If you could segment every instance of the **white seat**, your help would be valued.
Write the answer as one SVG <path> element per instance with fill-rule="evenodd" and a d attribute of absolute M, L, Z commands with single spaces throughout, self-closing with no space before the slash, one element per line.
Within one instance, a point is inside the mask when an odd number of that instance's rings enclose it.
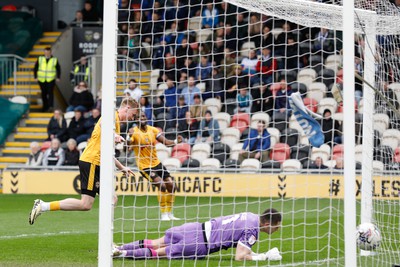
<path fill-rule="evenodd" d="M 329 145 L 324 144 L 319 147 L 320 148 L 314 147 L 312 149 L 311 159 L 314 160 L 318 157 L 321 157 L 324 163 L 325 162 L 330 158 L 331 149 Z"/>
<path fill-rule="evenodd" d="M 283 162 L 281 167 L 283 172 L 296 172 L 301 170 L 302 169 L 302 165 L 300 161 L 295 159 L 288 159 Z"/>
<path fill-rule="evenodd" d="M 271 142 L 270 147 L 272 147 L 277 143 L 279 143 L 280 137 L 280 131 L 276 128 L 272 127 L 268 127 L 270 128 L 267 128 L 268 133 L 269 131 L 270 137 Z"/>
<path fill-rule="evenodd" d="M 380 161 L 374 160 L 373 163 L 373 171 L 376 172 L 380 172 L 384 171 L 384 163 Z"/>
<path fill-rule="evenodd" d="M 319 114 L 323 114 L 323 113 L 325 109 L 329 109 L 330 110 L 332 115 L 336 113 L 337 107 L 337 101 L 333 98 L 324 98 L 319 102 L 318 111 Z"/>
<path fill-rule="evenodd" d="M 165 159 L 162 163 L 167 169 L 173 171 L 171 170 L 176 170 L 180 168 L 181 167 L 181 163 L 179 159 L 175 158 L 167 158 L 169 159 Z"/>
<path fill-rule="evenodd" d="M 339 112 L 341 113 L 334 113 L 332 116 L 333 119 L 337 121 L 341 124 L 343 123 L 344 116 L 343 113 Z"/>
<path fill-rule="evenodd" d="M 87 142 L 85 141 L 86 142 L 82 142 L 78 144 L 77 149 L 82 152 L 83 152 L 83 151 L 86 147 L 87 146 Z"/>
<path fill-rule="evenodd" d="M 319 102 L 324 98 L 326 91 L 326 86 L 324 83 L 320 82 L 314 82 L 308 85 L 307 97 L 315 99 L 318 103 Z"/>
<path fill-rule="evenodd" d="M 277 39 L 278 35 L 283 32 L 283 29 L 279 27 L 274 27 L 276 28 L 272 28 L 270 32 L 271 32 L 274 37 L 274 39 Z"/>
<path fill-rule="evenodd" d="M 230 146 L 231 147 L 233 147 L 233 145 L 239 142 L 241 134 L 239 130 L 238 129 L 233 127 L 229 127 L 222 132 L 221 141 L 221 142 Z"/>
<path fill-rule="evenodd" d="M 257 122 L 260 121 L 260 120 L 265 122 L 266 127 L 268 127 L 270 121 L 270 117 L 267 113 L 261 112 L 256 112 L 258 113 L 254 113 L 251 117 L 251 122 L 250 127 L 253 128 L 257 128 Z"/>
<path fill-rule="evenodd" d="M 75 115 L 74 111 L 68 111 L 70 112 L 66 112 L 64 115 L 65 121 L 66 119 L 67 127 L 68 127 L 72 119 L 72 117 L 73 119 Z"/>
<path fill-rule="evenodd" d="M 309 139 L 306 135 L 302 135 L 300 138 L 300 145 L 310 145 L 309 140 Z"/>
<path fill-rule="evenodd" d="M 317 74 L 315 70 L 310 68 L 306 68 L 301 70 L 300 70 L 297 76 L 297 82 L 303 83 L 307 85 L 307 87 L 312 83 L 313 83 L 317 76 Z"/>
<path fill-rule="evenodd" d="M 21 104 L 27 104 L 28 102 L 27 98 L 23 96 L 15 96 L 11 98 L 10 101 L 14 103 Z"/>
<path fill-rule="evenodd" d="M 355 148 L 355 161 L 362 163 L 363 153 L 363 147 L 360 143 L 360 145 L 356 145 Z"/>
<path fill-rule="evenodd" d="M 153 57 L 152 56 L 152 46 L 150 44 L 146 42 L 142 42 L 141 45 L 141 46 L 146 52 L 149 58 Z"/>
<path fill-rule="evenodd" d="M 363 99 L 361 99 L 358 106 L 358 114 L 363 114 Z"/>
<path fill-rule="evenodd" d="M 250 50 L 257 48 L 255 47 L 255 43 L 251 41 L 248 42 L 244 42 L 242 45 L 241 50 L 241 56 L 243 57 L 247 57 Z"/>
<path fill-rule="evenodd" d="M 171 148 L 168 147 L 161 143 L 158 143 L 154 146 L 156 147 L 157 155 L 158 159 L 162 162 L 166 159 L 170 157 L 171 155 Z"/>
<path fill-rule="evenodd" d="M 335 71 L 335 73 L 338 69 L 340 65 L 340 64 L 334 62 L 330 62 L 326 64 L 325 65 L 325 69 L 330 69 Z"/>
<path fill-rule="evenodd" d="M 168 85 L 166 83 L 162 83 L 158 86 L 157 91 L 156 95 L 157 93 L 157 95 L 161 95 L 165 92 L 164 91 L 168 89 Z"/>
<path fill-rule="evenodd" d="M 197 17 L 193 17 L 189 19 L 188 25 L 188 29 L 191 30 L 200 30 L 202 25 L 202 18 L 199 16 L 195 16 Z"/>
<path fill-rule="evenodd" d="M 206 88 L 206 83 L 202 82 L 198 83 L 197 82 L 196 86 L 199 90 L 200 89 L 201 92 L 204 92 Z"/>
<path fill-rule="evenodd" d="M 243 161 L 240 166 L 243 169 L 259 170 L 261 168 L 261 164 L 259 160 L 257 159 L 250 158 L 243 160 Z"/>
<path fill-rule="evenodd" d="M 204 103 L 204 104 L 207 108 L 207 109 L 211 111 L 213 116 L 219 112 L 221 111 L 222 105 L 220 99 L 214 98 L 208 98 Z"/>
<path fill-rule="evenodd" d="M 342 55 L 338 55 L 336 54 L 334 55 L 330 55 L 326 58 L 325 63 L 326 65 L 331 64 L 337 64 L 338 66 L 342 64 L 342 57 L 343 59 Z"/>
<path fill-rule="evenodd" d="M 243 147 L 243 143 L 237 143 L 235 144 L 231 147 L 231 149 L 230 158 L 236 160 L 238 160 L 239 154 Z"/>
<path fill-rule="evenodd" d="M 231 121 L 231 117 L 229 113 L 223 112 L 218 112 L 217 114 L 213 115 L 213 118 L 217 120 L 219 125 L 220 130 L 221 132 L 225 130 L 225 129 L 229 127 Z"/>
<path fill-rule="evenodd" d="M 388 85 L 388 88 L 392 90 L 395 94 L 397 98 L 398 101 L 400 101 L 400 83 L 392 83 Z"/>
<path fill-rule="evenodd" d="M 194 145 L 191 152 L 191 158 L 194 159 L 198 160 L 200 162 L 210 157 L 211 148 L 209 144 L 205 143 L 200 143 Z"/>
<path fill-rule="evenodd" d="M 220 161 L 218 159 L 214 158 L 207 158 L 201 162 L 201 168 L 204 170 L 216 170 L 220 169 L 221 165 Z"/>
<path fill-rule="evenodd" d="M 324 162 L 324 165 L 328 167 L 329 169 L 333 169 L 336 165 L 336 160 L 326 160 L 328 161 Z"/>
<path fill-rule="evenodd" d="M 384 131 L 382 137 L 382 141 L 381 145 L 383 145 L 390 146 L 393 150 L 393 151 L 399 146 L 400 142 L 400 131 L 396 129 L 388 129 Z"/>
<path fill-rule="evenodd" d="M 196 32 L 196 41 L 202 43 L 206 41 L 208 37 L 212 34 L 212 30 L 210 29 L 202 29 L 197 31 Z"/>
<path fill-rule="evenodd" d="M 388 129 L 389 125 L 389 116 L 386 114 L 383 113 L 373 114 L 373 124 L 374 130 L 377 130 L 382 135 L 385 130 Z"/>

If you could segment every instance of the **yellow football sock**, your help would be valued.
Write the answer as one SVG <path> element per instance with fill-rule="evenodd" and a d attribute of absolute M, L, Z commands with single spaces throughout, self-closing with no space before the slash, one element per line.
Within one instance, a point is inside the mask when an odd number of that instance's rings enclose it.
<path fill-rule="evenodd" d="M 160 207 L 161 214 L 162 213 L 168 212 L 167 211 L 167 207 L 166 209 L 167 203 L 167 199 L 168 193 L 166 192 L 159 191 L 158 196 L 157 196 Z"/>
<path fill-rule="evenodd" d="M 58 201 L 52 201 L 54 202 L 50 202 L 50 211 L 56 211 L 60 210 L 60 202 Z"/>
<path fill-rule="evenodd" d="M 175 195 L 172 193 L 168 193 L 167 197 L 166 198 L 166 210 L 167 212 L 171 212 L 172 210 L 175 198 Z"/>

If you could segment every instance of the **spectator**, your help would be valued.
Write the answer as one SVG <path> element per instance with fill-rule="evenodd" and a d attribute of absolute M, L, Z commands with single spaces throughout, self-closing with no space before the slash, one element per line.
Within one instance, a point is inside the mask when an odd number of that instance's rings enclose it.
<path fill-rule="evenodd" d="M 212 46 L 212 50 L 211 54 L 212 58 L 212 65 L 215 66 L 220 66 L 224 58 L 224 51 L 225 49 L 224 44 L 223 37 L 217 37 L 215 42 L 211 42 Z"/>
<path fill-rule="evenodd" d="M 77 148 L 77 143 L 74 139 L 70 138 L 67 142 L 67 148 L 65 152 L 65 160 L 63 164 L 65 166 L 78 166 L 78 165 L 80 154 L 79 150 Z"/>
<path fill-rule="evenodd" d="M 167 45 L 173 46 L 171 47 L 175 50 L 175 46 L 181 44 L 183 39 L 185 39 L 185 34 L 182 32 L 178 32 L 177 22 L 175 21 L 173 21 L 170 26 L 169 30 L 167 30 L 167 31 L 163 38 L 166 41 Z"/>
<path fill-rule="evenodd" d="M 86 118 L 83 126 L 84 128 L 84 133 L 80 135 L 76 138 L 77 143 L 79 144 L 86 141 L 90 138 L 96 124 L 99 120 L 101 115 L 100 110 L 96 108 L 93 108 L 91 112 L 92 114 L 87 119 Z"/>
<path fill-rule="evenodd" d="M 237 38 L 240 40 L 242 40 L 248 36 L 248 22 L 245 21 L 244 13 L 243 12 L 239 12 L 236 16 L 236 21 L 233 22 L 235 23 L 232 23 L 234 30 L 237 34 Z"/>
<path fill-rule="evenodd" d="M 226 43 L 226 48 L 228 48 L 231 50 L 229 51 L 234 51 L 238 54 L 240 50 L 239 49 L 240 40 L 236 37 L 236 33 L 232 30 L 232 25 L 228 23 L 226 23 L 225 26 L 225 34 L 224 39 Z"/>
<path fill-rule="evenodd" d="M 226 82 L 225 99 L 236 99 L 238 88 L 245 87 L 249 86 L 248 79 L 247 80 L 242 72 L 242 66 L 240 65 L 236 65 L 233 69 L 233 71 L 229 74 L 227 79 Z"/>
<path fill-rule="evenodd" d="M 165 106 L 166 109 L 165 112 L 170 112 L 170 109 L 176 107 L 177 103 L 178 96 L 178 92 L 176 87 L 174 83 L 171 79 L 167 79 L 167 81 L 166 83 L 168 87 L 164 92 L 164 96 Z"/>
<path fill-rule="evenodd" d="M 185 67 L 185 62 L 186 58 L 194 56 L 193 55 L 193 49 L 188 45 L 188 41 L 186 37 L 185 36 L 182 40 L 181 44 L 176 46 L 175 57 L 176 55 L 176 66 L 178 70 L 180 70 Z"/>
<path fill-rule="evenodd" d="M 120 0 L 118 10 L 118 21 L 121 22 L 125 22 L 129 21 L 131 15 L 129 2 L 131 1 L 129 0 Z"/>
<path fill-rule="evenodd" d="M 97 91 L 97 95 L 96 100 L 94 105 L 94 109 L 95 108 L 101 111 L 102 96 L 102 92 L 101 89 Z"/>
<path fill-rule="evenodd" d="M 200 59 L 200 62 L 197 67 L 196 72 L 196 77 L 199 81 L 203 81 L 208 80 L 211 76 L 212 72 L 212 68 L 211 64 L 208 60 L 208 57 L 203 55 Z"/>
<path fill-rule="evenodd" d="M 80 82 L 84 82 L 87 83 L 89 79 L 90 72 L 90 68 L 89 68 L 86 56 L 81 56 L 80 61 L 78 64 L 74 65 L 70 75 L 71 84 L 74 86 L 78 85 Z"/>
<path fill-rule="evenodd" d="M 218 121 L 213 119 L 211 111 L 207 110 L 205 114 L 205 118 L 201 120 L 200 126 L 197 135 L 196 143 L 205 143 L 203 142 L 210 144 L 214 142 L 218 142 L 220 138 L 220 134 Z"/>
<path fill-rule="evenodd" d="M 66 111 L 69 112 L 78 109 L 84 112 L 90 111 L 93 107 L 94 106 L 94 102 L 92 93 L 88 90 L 86 82 L 82 81 L 74 88 L 74 91 L 70 98 L 69 103 L 70 104 L 67 109 Z"/>
<path fill-rule="evenodd" d="M 274 99 L 271 90 L 268 89 L 266 84 L 264 83 L 259 84 L 261 85 L 257 85 L 252 88 L 251 93 L 253 101 L 252 104 L 251 113 L 261 112 L 265 112 L 269 114 L 271 118 L 272 118 L 274 107 Z"/>
<path fill-rule="evenodd" d="M 187 111 L 185 115 L 185 120 L 182 121 L 178 126 L 178 128 L 179 132 L 186 142 L 190 144 L 190 145 L 194 145 L 197 137 L 197 133 L 199 128 L 199 122 L 191 116 L 191 112 Z"/>
<path fill-rule="evenodd" d="M 142 22 L 141 35 L 142 33 L 142 40 L 140 41 L 150 44 L 150 46 L 155 46 L 153 45 L 161 41 L 160 40 L 164 32 L 164 21 L 160 19 L 159 14 L 153 11 L 152 15 L 152 19 Z"/>
<path fill-rule="evenodd" d="M 220 26 L 224 26 L 225 23 L 228 23 L 232 25 L 235 23 L 237 11 L 238 11 L 238 8 L 235 6 L 226 2 L 221 2 L 219 6 L 218 5 L 219 15 L 219 22 Z"/>
<path fill-rule="evenodd" d="M 341 142 L 341 132 L 340 125 L 338 121 L 332 119 L 331 112 L 329 109 L 325 109 L 323 113 L 323 119 L 318 122 L 321 124 L 322 133 L 323 131 L 324 135 L 325 144 L 329 145 L 332 147 L 336 144 L 340 144 Z"/>
<path fill-rule="evenodd" d="M 100 19 L 100 17 L 98 13 L 94 7 L 93 9 L 93 5 L 91 1 L 85 1 L 84 8 L 82 9 L 83 19 L 84 22 L 98 22 Z"/>
<path fill-rule="evenodd" d="M 293 35 L 289 34 L 287 37 L 287 43 L 285 49 L 285 54 L 284 61 L 285 59 L 284 68 L 288 70 L 293 70 L 293 69 L 297 70 L 297 68 L 301 67 L 301 65 L 299 59 L 299 48 L 298 43 L 296 43 Z"/>
<path fill-rule="evenodd" d="M 334 37 L 331 31 L 325 28 L 321 28 L 320 30 L 321 31 L 316 34 L 315 39 L 313 45 L 313 51 L 319 54 L 325 59 L 328 55 L 333 53 L 334 49 Z"/>
<path fill-rule="evenodd" d="M 256 47 L 272 47 L 272 46 L 274 43 L 274 37 L 272 33 L 271 34 L 271 29 L 269 25 L 265 25 L 263 28 L 263 32 L 261 38 L 255 38 L 254 42 L 255 42 Z"/>
<path fill-rule="evenodd" d="M 73 138 L 73 139 L 77 140 L 78 137 L 83 138 L 79 136 L 86 134 L 85 133 L 85 128 L 84 126 L 85 120 L 80 109 L 75 109 L 74 114 L 75 112 L 75 115 L 71 120 L 70 122 L 67 130 L 69 138 Z"/>
<path fill-rule="evenodd" d="M 124 94 L 127 96 L 129 96 L 136 100 L 138 102 L 139 102 L 141 97 L 143 96 L 143 92 L 138 85 L 136 79 L 130 79 L 129 83 L 128 84 L 128 89 L 127 87 L 124 91 Z"/>
<path fill-rule="evenodd" d="M 82 29 L 83 25 L 83 21 L 84 22 L 83 18 L 83 14 L 81 10 L 77 10 L 79 11 L 76 11 L 74 20 L 71 22 L 71 26 L 76 27 L 81 27 Z"/>
<path fill-rule="evenodd" d="M 270 148 L 270 135 L 266 128 L 265 121 L 261 120 L 257 122 L 257 129 L 251 128 L 248 137 L 245 141 L 242 149 L 239 155 L 238 160 L 240 164 L 244 159 L 250 158 L 254 158 L 260 160 L 260 162 L 264 162 L 268 160 L 269 153 L 268 149 Z"/>
<path fill-rule="evenodd" d="M 375 112 L 378 113 L 385 113 L 390 117 L 392 122 L 396 122 L 396 121 L 400 120 L 400 119 L 389 105 L 389 103 L 397 109 L 395 110 L 399 110 L 400 108 L 399 100 L 397 98 L 396 93 L 392 90 L 390 90 L 388 86 L 388 82 L 381 82 L 379 83 L 379 87 L 381 94 L 385 97 L 382 97 L 378 94 L 375 95 Z"/>
<path fill-rule="evenodd" d="M 197 95 L 194 95 L 194 104 L 190 106 L 190 112 L 192 117 L 199 122 L 203 119 L 207 110 L 207 106 L 203 105 L 201 97 L 199 94 L 195 94 Z"/>
<path fill-rule="evenodd" d="M 218 68 L 213 68 L 212 73 L 211 79 L 206 80 L 206 87 L 205 91 L 202 95 L 203 100 L 205 100 L 209 98 L 216 98 L 221 99 L 223 96 L 223 81 L 224 79 L 222 75 L 219 71 Z"/>
<path fill-rule="evenodd" d="M 171 46 L 167 44 L 165 40 L 161 40 L 160 44 L 156 46 L 155 46 L 153 54 L 152 63 L 153 70 L 154 69 L 165 69 L 165 67 L 167 55 L 168 54 L 172 55 L 173 54 L 173 50 Z"/>
<path fill-rule="evenodd" d="M 61 111 L 62 110 L 56 109 L 54 112 L 54 114 L 49 121 L 47 128 L 48 137 L 45 141 L 50 141 L 56 138 L 60 141 L 62 142 L 66 141 L 68 137 L 67 132 L 67 124 L 65 119 Z"/>
<path fill-rule="evenodd" d="M 342 157 L 338 157 L 334 160 L 336 161 L 336 165 L 335 165 L 334 169 L 341 170 L 345 169 L 344 168 L 344 162 Z"/>
<path fill-rule="evenodd" d="M 189 110 L 188 106 L 185 102 L 185 99 L 183 95 L 179 96 L 178 103 L 177 107 L 173 108 L 172 108 L 170 113 L 172 117 L 172 118 L 175 122 L 176 127 L 178 127 L 181 122 L 185 120 L 185 116 L 187 111 Z"/>
<path fill-rule="evenodd" d="M 258 62 L 256 52 L 254 49 L 250 49 L 252 50 L 249 50 L 248 57 L 244 57 L 241 62 L 241 64 L 243 68 L 242 70 L 244 74 L 250 74 L 252 75 L 256 73 L 256 66 Z"/>
<path fill-rule="evenodd" d="M 205 28 L 213 28 L 217 26 L 219 22 L 219 14 L 218 9 L 215 8 L 213 3 L 208 3 L 206 4 L 206 8 L 202 13 L 202 27 Z"/>
<path fill-rule="evenodd" d="M 123 46 L 127 46 L 128 50 L 128 56 L 131 58 L 136 59 L 136 60 L 140 58 L 140 39 L 137 30 L 134 29 L 136 28 L 130 27 L 129 26 L 128 32 L 128 36 L 126 44 L 123 44 Z M 146 57 L 147 55 L 142 54 L 143 57 Z M 144 52 L 145 51 L 141 52 L 144 53 Z"/>
<path fill-rule="evenodd" d="M 165 113 L 166 108 L 165 105 L 164 99 L 164 95 L 160 95 L 162 96 L 157 96 L 155 102 L 154 100 L 152 104 L 153 108 L 154 118 L 155 118 L 160 114 Z"/>
<path fill-rule="evenodd" d="M 52 56 L 51 49 L 49 46 L 44 49 L 44 56 L 39 56 L 35 64 L 34 69 L 34 78 L 38 83 L 41 90 L 41 94 L 43 107 L 42 110 L 45 112 L 53 109 L 54 103 L 54 91 L 55 82 L 60 80 L 61 74 L 61 70 L 59 62 L 57 58 Z"/>
<path fill-rule="evenodd" d="M 275 109 L 274 114 L 278 114 L 276 113 L 285 114 L 288 119 L 291 115 L 292 110 L 289 103 L 288 98 L 292 93 L 292 90 L 290 86 L 288 86 L 285 79 L 281 79 L 280 83 L 281 85 L 280 89 L 277 92 L 275 98 Z"/>
<path fill-rule="evenodd" d="M 323 159 L 319 156 L 315 158 L 314 162 L 311 163 L 313 164 L 310 164 L 309 168 L 312 169 L 328 169 L 328 168 L 325 164 L 324 166 Z"/>
<path fill-rule="evenodd" d="M 274 49 L 275 47 L 275 55 L 283 55 L 285 54 L 285 50 L 288 38 L 288 35 L 292 33 L 289 32 L 291 31 L 291 27 L 289 22 L 285 22 L 282 26 L 282 30 L 284 30 L 280 33 L 279 33 L 276 39 Z"/>
<path fill-rule="evenodd" d="M 232 73 L 237 65 L 236 64 L 236 59 L 234 58 L 234 54 L 236 54 L 229 49 L 230 48 L 225 48 L 224 51 L 224 55 L 223 59 L 220 64 L 220 69 L 221 69 L 220 73 L 221 73 L 223 77 L 228 77 L 230 73 Z"/>
<path fill-rule="evenodd" d="M 39 144 L 39 143 L 34 141 L 30 143 L 30 147 L 31 151 L 27 162 L 26 163 L 27 166 L 34 166 L 32 167 L 40 166 L 42 165 L 43 153 Z"/>
<path fill-rule="evenodd" d="M 259 76 L 254 76 L 253 79 L 253 84 L 255 83 L 259 83 L 260 80 L 265 83 L 270 84 L 274 81 L 273 80 L 274 73 L 277 68 L 277 63 L 276 59 L 272 56 L 271 52 L 271 48 L 267 47 L 263 47 L 262 51 L 262 55 L 258 62 L 257 61 L 256 70 L 259 74 Z"/>
<path fill-rule="evenodd" d="M 148 96 L 143 95 L 140 99 L 140 106 L 142 110 L 145 114 L 147 119 L 147 124 L 151 126 L 153 125 L 153 109 L 150 104 L 148 98 Z"/>
<path fill-rule="evenodd" d="M 64 151 L 61 147 L 60 140 L 56 138 L 55 138 L 51 140 L 51 146 L 45 152 L 43 158 L 43 166 L 60 166 L 64 163 L 65 157 L 65 153 Z"/>
<path fill-rule="evenodd" d="M 248 88 L 240 88 L 239 93 L 237 96 L 237 107 L 235 111 L 235 113 L 240 112 L 246 113 L 250 113 L 251 107 L 252 99 L 251 95 L 247 89 Z"/>
<path fill-rule="evenodd" d="M 188 57 L 185 59 L 184 66 L 180 72 L 186 74 L 186 77 L 190 77 L 191 76 L 195 77 L 196 75 L 196 66 L 197 68 L 195 61 L 194 63 L 192 57 Z"/>
<path fill-rule="evenodd" d="M 181 93 L 182 97 L 183 95 L 185 99 L 185 103 L 190 106 L 194 104 L 194 95 L 198 94 L 199 96 L 201 93 L 200 89 L 195 86 L 195 78 L 192 76 L 190 76 L 188 80 L 188 86 L 183 89 Z"/>

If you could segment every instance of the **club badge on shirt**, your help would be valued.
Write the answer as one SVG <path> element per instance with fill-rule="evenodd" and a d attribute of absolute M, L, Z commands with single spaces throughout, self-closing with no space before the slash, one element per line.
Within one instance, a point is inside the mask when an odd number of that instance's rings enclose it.
<path fill-rule="evenodd" d="M 248 241 L 248 242 L 250 245 L 254 245 L 256 241 L 256 238 L 254 235 L 250 236 L 249 240 Z"/>

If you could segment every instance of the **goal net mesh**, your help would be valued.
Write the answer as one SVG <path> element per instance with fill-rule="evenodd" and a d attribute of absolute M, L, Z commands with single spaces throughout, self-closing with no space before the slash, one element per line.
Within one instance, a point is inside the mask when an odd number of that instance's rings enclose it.
<path fill-rule="evenodd" d="M 383 242 L 376 256 L 359 258 L 359 266 L 389 266 L 400 261 L 400 221 L 398 164 L 400 160 L 397 95 L 400 90 L 398 33 L 400 24 L 397 6 L 389 1 L 356 1 L 355 21 L 356 39 L 355 64 L 357 73 L 371 84 L 376 97 L 365 106 L 363 93 L 365 85 L 362 79 L 356 79 L 355 89 L 356 125 L 356 148 L 345 148 L 342 143 L 343 100 L 342 71 L 342 32 L 343 26 L 341 1 L 278 0 L 180 1 L 144 1 L 120 0 L 118 12 L 117 104 L 127 94 L 139 101 L 150 128 L 141 128 L 138 121 L 129 123 L 122 131 L 130 145 L 117 148 L 117 158 L 137 171 L 135 177 L 117 176 L 116 191 L 119 197 L 114 216 L 114 241 L 119 244 L 145 239 L 159 239 L 168 228 L 190 222 L 205 222 L 215 217 L 244 212 L 260 214 L 269 207 L 282 211 L 283 219 L 281 230 L 269 236 L 262 232 L 252 251 L 262 253 L 276 246 L 282 253 L 282 261 L 268 263 L 284 266 L 344 266 L 344 226 L 343 198 L 344 194 L 343 149 L 354 150 L 358 167 L 357 184 L 360 190 L 362 168 L 368 168 L 374 175 L 373 221 L 382 232 Z M 296 120 L 288 103 L 289 95 L 296 92 L 300 93 L 305 106 L 323 117 L 317 119 L 325 138 L 322 147 L 313 146 L 300 123 Z M 176 261 L 158 260 L 133 261 L 128 259 L 115 259 L 115 265 L 181 266 L 186 265 L 223 266 L 244 265 L 235 261 L 235 248 L 211 254 L 204 260 L 192 262 L 188 257 Z M 165 175 L 154 166 L 158 159 L 175 180 L 175 199 L 159 203 L 160 195 L 157 185 L 148 182 L 153 177 Z M 374 107 L 371 140 L 363 138 L 363 106 Z M 361 166 L 363 145 L 369 145 L 374 152 L 369 166 Z M 365 52 L 372 49 L 375 56 L 373 71 L 365 69 Z M 183 138 L 183 143 L 167 145 L 152 139 L 159 134 L 172 141 Z M 376 34 L 376 44 L 365 41 L 372 28 Z M 181 220 L 162 221 L 162 211 L 174 216 Z M 265 262 L 247 262 L 246 265 L 265 265 Z M 365 77 L 364 73 L 373 73 L 373 79 Z"/>

